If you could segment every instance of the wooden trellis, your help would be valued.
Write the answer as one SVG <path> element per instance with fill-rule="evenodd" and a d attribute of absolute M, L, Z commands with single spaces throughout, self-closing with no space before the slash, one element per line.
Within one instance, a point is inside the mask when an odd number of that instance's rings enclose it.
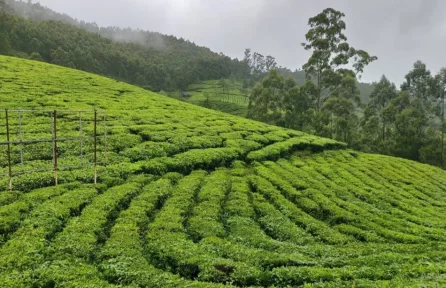
<path fill-rule="evenodd" d="M 58 185 L 59 179 L 58 172 L 62 169 L 68 169 L 81 168 L 87 166 L 93 166 L 94 179 L 94 183 L 97 184 L 97 169 L 98 165 L 107 165 L 107 117 L 105 111 L 89 110 L 12 110 L 4 109 L 4 116 L 5 133 L 0 136 L 0 146 L 6 146 L 7 170 L 9 172 L 0 175 L 9 177 L 9 189 L 13 190 L 13 176 L 27 173 L 47 171 L 53 171 L 55 185 Z M 24 156 L 24 145 L 33 143 L 51 143 L 52 147 L 52 167 L 39 169 L 23 169 L 26 160 Z M 23 128 L 25 124 L 23 118 L 24 115 L 46 115 L 52 136 L 39 139 L 26 139 L 23 134 Z M 58 143 L 76 140 L 79 146 L 79 165 L 63 166 L 59 166 Z M 77 121 L 78 136 L 74 137 L 58 137 L 62 132 L 58 125 L 68 121 L 69 122 Z M 85 141 L 89 139 L 93 141 L 93 162 L 85 161 L 84 148 Z M 12 161 L 11 153 L 14 146 L 18 146 L 20 153 L 20 166 L 23 168 L 18 170 Z M 11 140 L 11 119 L 15 120 L 15 115 L 17 115 L 17 121 L 15 125 L 18 133 L 16 140 Z M 102 138 L 103 149 L 102 150 L 104 154 L 102 162 L 98 161 L 98 138 Z M 86 122 L 93 126 L 93 135 L 88 135 L 83 131 L 86 127 Z M 104 134 L 98 135 L 98 126 L 102 124 Z M 91 120 L 85 120 L 85 115 L 89 115 Z M 65 119 L 69 115 L 71 119 Z M 2 138 L 6 141 L 1 142 Z"/>

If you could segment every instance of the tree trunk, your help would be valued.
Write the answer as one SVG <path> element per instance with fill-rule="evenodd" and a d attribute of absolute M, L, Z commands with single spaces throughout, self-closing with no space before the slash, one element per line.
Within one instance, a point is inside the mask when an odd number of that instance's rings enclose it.
<path fill-rule="evenodd" d="M 317 107 L 315 108 L 317 108 L 317 112 L 320 112 L 321 93 L 322 89 L 321 90 L 320 80 L 321 74 L 321 72 L 320 68 L 318 72 L 317 89 L 317 104 L 316 102 Z"/>
<path fill-rule="evenodd" d="M 384 143 L 385 140 L 385 124 L 383 121 L 382 134 L 382 139 Z"/>

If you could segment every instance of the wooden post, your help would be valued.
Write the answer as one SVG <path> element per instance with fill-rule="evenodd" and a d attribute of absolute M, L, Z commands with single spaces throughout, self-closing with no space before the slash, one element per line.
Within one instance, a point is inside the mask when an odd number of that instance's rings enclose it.
<path fill-rule="evenodd" d="M 441 125 L 442 129 L 441 138 L 441 168 L 444 168 L 444 135 L 445 125 L 444 127 L 445 121 L 444 117 L 445 115 L 445 95 L 446 91 L 442 91 L 442 95 L 441 99 L 442 103 L 442 114 Z"/>
<path fill-rule="evenodd" d="M 83 139 L 82 122 L 82 112 L 79 112 L 79 132 L 80 150 L 80 162 L 82 167 L 84 166 L 83 151 Z"/>
<path fill-rule="evenodd" d="M 95 108 L 94 113 L 94 184 L 97 184 L 97 111 Z"/>
<path fill-rule="evenodd" d="M 55 186 L 59 185 L 58 184 L 58 169 L 57 150 L 57 113 L 55 109 L 53 112 L 53 166 L 54 172 Z"/>
<path fill-rule="evenodd" d="M 23 145 L 22 124 L 22 120 L 21 113 L 19 110 L 18 114 L 18 118 L 19 132 L 20 152 L 20 158 L 22 169 L 22 171 L 24 166 L 23 149 Z"/>
<path fill-rule="evenodd" d="M 106 168 L 108 160 L 107 153 L 107 122 L 106 124 L 107 118 L 105 113 L 104 115 L 104 120 L 103 118 L 104 124 L 104 152 L 104 165 Z"/>
<path fill-rule="evenodd" d="M 9 124 L 8 113 L 8 109 L 5 109 L 6 125 L 7 144 L 7 153 L 8 167 L 9 185 L 9 190 L 12 191 L 12 176 L 11 157 L 11 146 L 10 139 Z"/>

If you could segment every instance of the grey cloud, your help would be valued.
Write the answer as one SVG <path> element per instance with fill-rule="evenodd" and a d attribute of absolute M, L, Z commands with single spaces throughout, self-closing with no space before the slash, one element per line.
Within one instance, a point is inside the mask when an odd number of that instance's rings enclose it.
<path fill-rule="evenodd" d="M 349 42 L 355 47 L 364 49 L 380 59 L 367 67 L 363 76 L 364 81 L 377 81 L 383 73 L 398 84 L 402 82 L 404 77 L 416 60 L 422 60 L 435 73 L 446 64 L 443 56 L 446 43 L 445 31 L 446 27 L 446 0 L 329 0 L 307 1 L 285 0 L 142 0 L 40 0 L 40 3 L 57 11 L 66 13 L 81 20 L 95 21 L 101 26 L 113 26 L 138 28 L 182 37 L 213 50 L 234 57 L 242 58 L 245 47 L 266 55 L 272 55 L 276 57 L 278 64 L 293 69 L 300 68 L 310 55 L 299 44 L 305 40 L 308 18 L 317 14 L 325 8 L 330 7 L 343 11 L 346 15 L 347 28 L 346 32 Z"/>
<path fill-rule="evenodd" d="M 444 4 L 443 6 L 444 1 L 440 0 L 429 0 L 427 1 L 415 1 L 411 2 L 409 1 L 405 4 L 405 8 L 399 16 L 398 14 L 399 22 L 399 27 L 400 33 L 405 34 L 413 32 L 417 33 L 421 32 L 422 33 L 430 30 L 435 27 L 439 20 L 441 22 L 444 15 Z"/>
<path fill-rule="evenodd" d="M 160 50 L 166 50 L 166 45 L 163 38 L 160 34 L 151 34 L 149 40 L 143 30 L 133 31 L 133 33 L 128 33 L 124 30 L 120 30 L 115 32 L 110 36 L 113 40 L 121 42 L 136 43 L 145 45 L 149 44 L 149 46 L 155 49 Z"/>

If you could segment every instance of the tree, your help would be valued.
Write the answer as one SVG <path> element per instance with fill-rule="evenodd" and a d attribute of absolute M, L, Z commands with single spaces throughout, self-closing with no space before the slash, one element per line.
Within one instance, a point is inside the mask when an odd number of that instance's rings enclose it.
<path fill-rule="evenodd" d="M 226 99 L 229 103 L 229 94 L 230 84 L 228 79 L 220 79 L 218 83 L 218 84 L 221 88 L 223 92 L 226 96 Z"/>
<path fill-rule="evenodd" d="M 0 0 L 0 12 L 5 11 L 9 13 L 14 13 L 14 9 L 11 8 L 5 0 Z"/>
<path fill-rule="evenodd" d="M 45 61 L 107 76 L 157 91 L 162 89 L 167 90 L 186 89 L 189 85 L 198 81 L 227 78 L 231 75 L 242 78 L 249 73 L 249 67 L 241 61 L 213 52 L 207 48 L 198 46 L 188 41 L 153 32 L 112 27 L 100 28 L 95 24 L 81 22 L 37 4 L 28 5 L 26 1 L 5 1 L 15 9 L 16 13 L 0 13 L 0 54 L 12 54 L 27 58 L 34 52 L 38 52 Z M 166 51 L 175 51 L 175 53 L 166 53 Z"/>
<path fill-rule="evenodd" d="M 445 166 L 444 159 L 445 141 L 444 136 L 446 131 L 444 130 L 446 129 L 445 124 L 445 110 L 446 82 L 446 68 L 442 68 L 438 74 L 436 75 L 437 81 L 438 84 L 439 82 L 439 87 L 438 91 L 439 95 L 438 99 L 439 105 L 440 122 L 441 122 L 440 129 L 441 127 L 441 157 L 440 161 L 441 163 L 441 167 L 444 168 Z"/>
<path fill-rule="evenodd" d="M 244 87 L 247 88 L 249 84 L 253 82 L 258 81 L 273 69 L 276 69 L 277 63 L 274 57 L 270 55 L 266 56 L 266 57 L 261 54 L 257 52 L 252 53 L 250 48 L 245 49 L 243 62 L 248 68 L 248 73 L 245 74 L 245 82 Z"/>
<path fill-rule="evenodd" d="M 408 107 L 402 110 L 396 115 L 395 124 L 397 135 L 398 155 L 410 159 L 420 161 L 420 149 L 432 142 L 436 143 L 431 146 L 439 146 L 439 138 L 433 133 L 435 125 L 435 110 L 437 106 L 435 103 L 438 96 L 438 85 L 435 78 L 431 74 L 424 63 L 418 61 L 413 64 L 413 69 L 407 73 L 405 77 L 406 81 L 401 86 L 401 90 L 407 94 L 409 103 Z M 438 151 L 432 154 L 433 150 L 429 150 L 424 149 L 423 156 L 425 160 L 435 158 L 439 159 Z"/>
<path fill-rule="evenodd" d="M 60 47 L 56 50 L 53 50 L 51 53 L 52 63 L 58 65 L 65 66 L 69 67 L 74 68 L 74 64 L 70 61 L 69 54 L 66 52 Z"/>
<path fill-rule="evenodd" d="M 412 102 L 414 100 L 414 105 L 418 107 L 423 113 L 429 113 L 433 108 L 433 104 L 437 95 L 435 95 L 435 90 L 437 87 L 435 83 L 435 79 L 432 77 L 431 73 L 427 68 L 425 64 L 420 61 L 416 61 L 413 66 L 413 68 L 405 77 L 406 81 L 401 85 L 401 91 L 407 91 Z"/>
<path fill-rule="evenodd" d="M 330 97 L 326 99 L 323 105 L 323 112 L 328 112 L 330 120 L 329 122 L 330 128 L 330 134 L 331 138 L 341 140 L 349 144 L 353 144 L 353 136 L 356 132 L 358 117 L 356 116 L 355 109 L 360 103 L 360 93 L 356 83 L 355 75 L 353 71 L 346 69 L 339 69 L 333 76 L 331 81 L 339 83 L 337 87 L 332 90 Z"/>
<path fill-rule="evenodd" d="M 10 53 L 12 49 L 7 37 L 2 37 L 1 33 L 0 35 L 0 54 L 2 54 L 6 55 L 10 54 Z"/>
<path fill-rule="evenodd" d="M 271 70 L 276 68 L 277 64 L 275 58 L 269 55 L 266 58 L 265 63 L 265 67 L 267 72 L 269 72 Z"/>
<path fill-rule="evenodd" d="M 446 68 L 442 68 L 439 73 L 430 79 L 430 90 L 431 98 L 430 102 L 431 110 L 426 112 L 430 114 L 425 140 L 426 139 L 424 147 L 420 150 L 420 160 L 426 163 L 439 166 L 444 168 L 444 148 L 445 118 L 444 120 L 445 112 L 445 102 L 446 80 Z"/>
<path fill-rule="evenodd" d="M 384 113 L 386 108 L 390 103 L 393 99 L 397 97 L 397 93 L 396 86 L 392 83 L 383 75 L 378 83 L 376 84 L 374 89 L 370 96 L 370 100 L 365 109 L 363 121 L 363 129 L 366 125 L 367 137 L 372 138 L 376 138 L 371 142 L 375 145 L 380 147 L 385 144 L 386 138 L 386 129 L 391 123 Z M 376 130 L 373 132 L 373 126 L 376 126 Z M 376 131 L 380 131 L 380 133 L 375 132 Z"/>
<path fill-rule="evenodd" d="M 266 63 L 265 62 L 265 58 L 262 54 L 255 52 L 254 51 L 253 58 L 253 62 L 252 60 L 254 70 L 253 73 L 259 75 L 265 72 L 265 67 Z"/>
<path fill-rule="evenodd" d="M 316 87 L 313 82 L 309 82 L 305 83 L 302 87 L 298 87 L 295 80 L 290 77 L 286 79 L 286 86 L 287 92 L 284 101 L 284 108 L 285 112 L 284 127 L 290 128 L 302 131 L 311 132 L 311 126 L 312 121 L 313 111 L 310 110 L 311 106 L 311 101 L 309 95 L 313 94 Z"/>
<path fill-rule="evenodd" d="M 347 38 L 343 32 L 346 28 L 346 24 L 343 19 L 345 14 L 331 8 L 327 8 L 317 15 L 309 19 L 308 23 L 310 29 L 305 36 L 308 42 L 302 44 L 305 50 L 311 50 L 312 54 L 308 60 L 303 66 L 308 81 L 314 80 L 316 83 L 316 88 L 312 97 L 312 106 L 316 114 L 330 113 L 329 118 L 325 115 L 319 115 L 315 118 L 325 122 L 319 123 L 315 123 L 316 130 L 322 132 L 324 126 L 329 124 L 332 126 L 336 121 L 338 130 L 341 129 L 342 138 L 347 139 L 351 131 L 347 131 L 352 125 L 355 106 L 353 102 L 357 102 L 359 94 L 356 84 L 356 77 L 363 72 L 364 67 L 378 58 L 374 56 L 371 56 L 363 50 L 356 50 L 347 43 Z M 324 102 L 332 96 L 337 98 L 324 105 Z M 353 70 L 346 69 L 345 65 L 352 64 Z M 334 130 L 330 128 L 332 136 L 334 134 Z M 347 114 L 345 109 L 350 109 Z M 322 133 L 317 134 L 327 136 Z"/>
<path fill-rule="evenodd" d="M 35 52 L 40 52 L 42 50 L 42 46 L 43 46 L 41 42 L 38 39 L 34 38 L 33 38 L 30 43 L 29 46 L 30 51 Z"/>
<path fill-rule="evenodd" d="M 284 78 L 278 74 L 277 70 L 271 70 L 267 77 L 264 78 L 260 83 L 256 84 L 251 93 L 248 106 L 248 118 L 275 125 L 281 124 L 284 111 L 283 108 L 284 98 L 286 97 L 285 84 Z"/>
<path fill-rule="evenodd" d="M 38 61 L 43 61 L 43 59 L 39 53 L 37 52 L 33 52 L 30 56 L 30 58 L 28 59 Z"/>
<path fill-rule="evenodd" d="M 252 67 L 252 61 L 251 56 L 252 58 L 251 50 L 250 48 L 246 48 L 244 54 L 244 60 L 243 60 L 247 65 L 248 67 Z"/>
<path fill-rule="evenodd" d="M 408 107 L 396 115 L 395 123 L 396 135 L 396 141 L 397 143 L 395 155 L 417 161 L 420 159 L 420 150 L 424 144 L 423 141 L 424 128 L 426 124 L 427 120 L 425 116 L 419 109 L 412 107 Z"/>
<path fill-rule="evenodd" d="M 209 108 L 211 108 L 210 93 L 207 91 L 205 91 L 204 90 L 203 95 L 205 98 L 205 100 L 203 102 L 203 106 Z"/>

